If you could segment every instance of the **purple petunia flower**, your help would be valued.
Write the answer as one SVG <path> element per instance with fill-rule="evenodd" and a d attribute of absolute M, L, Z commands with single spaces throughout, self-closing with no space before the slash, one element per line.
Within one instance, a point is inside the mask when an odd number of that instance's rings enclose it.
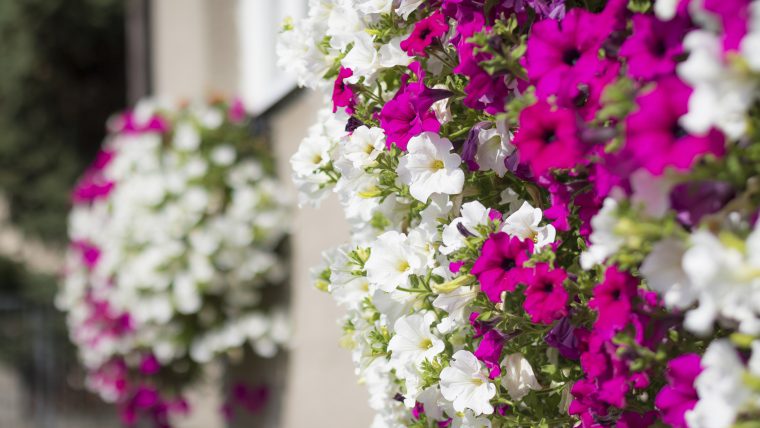
<path fill-rule="evenodd" d="M 670 200 L 671 206 L 677 213 L 677 218 L 682 224 L 692 227 L 697 226 L 703 217 L 716 212 L 725 206 L 735 195 L 735 190 L 731 184 L 727 182 L 714 180 L 703 180 L 684 183 L 679 184 L 672 189 L 670 195 Z"/>
<path fill-rule="evenodd" d="M 578 360 L 581 352 L 580 347 L 580 342 L 576 334 L 576 328 L 572 323 L 569 317 L 562 317 L 551 329 L 544 339 L 547 344 L 557 349 L 561 355 L 565 358 L 573 360 Z"/>

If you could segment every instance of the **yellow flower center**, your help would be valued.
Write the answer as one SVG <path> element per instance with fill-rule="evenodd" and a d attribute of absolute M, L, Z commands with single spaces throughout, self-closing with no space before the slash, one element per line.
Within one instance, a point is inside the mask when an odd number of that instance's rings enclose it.
<path fill-rule="evenodd" d="M 440 170 L 444 168 L 444 164 L 443 161 L 435 159 L 431 164 L 431 169 L 436 170 L 434 171 Z"/>
<path fill-rule="evenodd" d="M 323 159 L 321 155 L 319 154 L 318 154 L 313 157 L 313 163 L 315 164 L 319 164 L 321 163 Z"/>
<path fill-rule="evenodd" d="M 421 341 L 419 345 L 421 349 L 426 349 L 424 350 L 430 349 L 433 345 L 431 340 L 426 338 Z"/>
<path fill-rule="evenodd" d="M 403 261 L 398 264 L 397 269 L 399 272 L 403 272 L 407 271 L 410 267 L 409 263 L 407 261 Z"/>

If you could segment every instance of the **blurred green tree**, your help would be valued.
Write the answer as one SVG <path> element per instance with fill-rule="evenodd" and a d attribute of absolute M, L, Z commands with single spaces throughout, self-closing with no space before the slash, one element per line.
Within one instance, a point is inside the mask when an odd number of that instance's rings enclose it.
<path fill-rule="evenodd" d="M 126 101 L 125 54 L 125 1 L 119 0 L 1 0 L 0 5 L 0 197 L 7 199 L 10 207 L 10 220 L 27 238 L 41 241 L 51 248 L 64 248 L 66 237 L 66 222 L 72 185 L 94 156 L 105 134 L 105 123 L 109 115 L 125 106 Z M 13 368 L 27 389 L 27 413 L 37 426 L 50 426 L 51 420 L 65 419 L 63 413 L 87 411 L 87 421 L 74 426 L 98 426 L 96 413 L 102 411 L 96 398 L 70 389 L 83 378 L 67 338 L 64 316 L 53 308 L 53 297 L 57 289 L 55 276 L 30 272 L 27 266 L 0 257 L 0 362 Z M 13 423 L 0 417 L 0 426 Z"/>
<path fill-rule="evenodd" d="M 124 2 L 120 0 L 24 0 L 0 2 L 0 189 L 10 201 L 12 221 L 28 234 L 57 243 L 64 241 L 70 189 L 78 176 L 92 158 L 104 135 L 104 126 L 107 116 L 125 106 L 125 45 Z"/>

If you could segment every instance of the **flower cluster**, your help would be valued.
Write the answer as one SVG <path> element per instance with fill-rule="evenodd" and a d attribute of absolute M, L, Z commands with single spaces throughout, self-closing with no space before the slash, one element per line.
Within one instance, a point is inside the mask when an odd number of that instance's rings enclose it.
<path fill-rule="evenodd" d="M 70 335 L 88 372 L 87 385 L 105 400 L 118 403 L 124 422 L 131 425 L 144 416 L 152 419 L 157 426 L 169 426 L 169 414 L 190 409 L 182 390 L 201 373 L 203 365 L 221 356 L 241 355 L 248 343 L 257 355 L 272 358 L 287 341 L 289 329 L 280 290 L 287 274 L 285 241 L 289 207 L 273 171 L 274 165 L 262 140 L 250 137 L 245 114 L 240 103 L 189 104 L 178 109 L 146 101 L 109 121 L 109 135 L 96 159 L 73 191 L 73 207 L 69 220 L 70 245 L 57 305 L 67 312 Z"/>
<path fill-rule="evenodd" d="M 291 160 L 302 203 L 316 203 L 330 191 L 337 193 L 352 229 L 351 242 L 325 253 L 325 266 L 314 270 L 317 287 L 330 293 L 345 310 L 344 338 L 377 413 L 373 427 L 659 426 L 721 428 L 760 420 L 760 122 L 760 0 L 664 0 L 325 0 L 312 2 L 306 19 L 285 25 L 279 47 L 280 57 L 302 84 L 323 91 L 331 102 Z"/>

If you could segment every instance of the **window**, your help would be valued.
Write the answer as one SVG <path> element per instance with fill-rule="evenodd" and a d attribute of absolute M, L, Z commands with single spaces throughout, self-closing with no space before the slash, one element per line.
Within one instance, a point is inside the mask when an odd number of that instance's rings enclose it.
<path fill-rule="evenodd" d="M 290 92 L 296 87 L 295 80 L 277 66 L 275 48 L 278 35 L 285 17 L 296 19 L 303 17 L 307 9 L 307 0 L 239 0 L 237 17 L 238 21 L 240 48 L 239 59 L 241 78 L 240 85 L 241 95 L 245 104 L 253 114 L 258 114 L 266 110 Z"/>

